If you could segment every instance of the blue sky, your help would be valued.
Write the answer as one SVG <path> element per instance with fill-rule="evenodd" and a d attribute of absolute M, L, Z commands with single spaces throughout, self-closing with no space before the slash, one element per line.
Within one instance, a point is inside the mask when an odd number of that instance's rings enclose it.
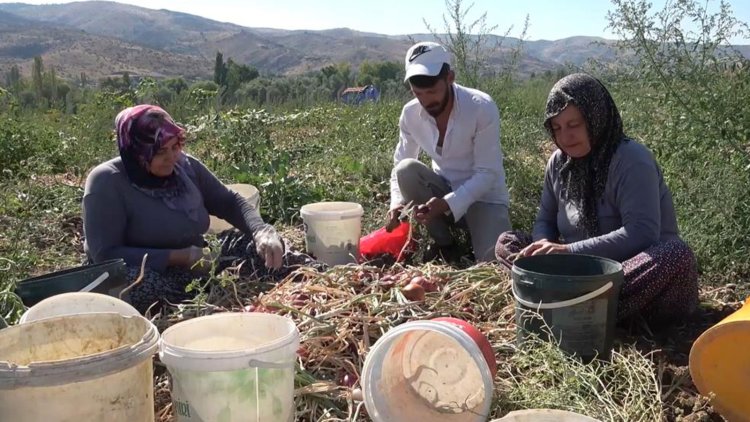
<path fill-rule="evenodd" d="M 155 9 L 161 8 L 194 14 L 212 19 L 252 27 L 266 27 L 288 29 L 324 29 L 346 27 L 361 31 L 395 35 L 409 33 L 426 32 L 423 18 L 435 27 L 442 28 L 442 17 L 445 12 L 445 0 L 124 0 L 119 2 Z M 577 35 L 599 36 L 614 38 L 613 34 L 606 30 L 607 22 L 606 15 L 612 4 L 606 0 L 472 0 L 464 0 L 465 5 L 475 4 L 469 16 L 477 17 L 483 12 L 487 12 L 488 24 L 499 25 L 495 33 L 502 34 L 512 25 L 511 36 L 519 36 L 526 14 L 530 16 L 530 26 L 527 35 L 530 40 L 557 39 Z M 742 21 L 750 23 L 750 0 L 729 0 L 734 16 Z M 33 4 L 64 3 L 69 1 L 32 0 L 20 2 Z M 662 7 L 667 0 L 650 0 L 656 9 Z M 734 44 L 750 44 L 750 39 L 734 39 Z M 709 8 L 717 9 L 718 0 L 709 0 Z"/>

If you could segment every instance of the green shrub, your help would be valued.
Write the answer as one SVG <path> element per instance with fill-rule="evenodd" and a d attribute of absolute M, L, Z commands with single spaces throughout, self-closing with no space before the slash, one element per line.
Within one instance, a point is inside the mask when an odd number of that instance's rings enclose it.
<path fill-rule="evenodd" d="M 624 61 L 627 66 L 619 69 L 616 86 L 627 130 L 650 147 L 658 158 L 673 193 L 681 230 L 684 237 L 697 253 L 705 282 L 716 283 L 750 276 L 750 243 L 746 239 L 750 226 L 750 197 L 747 190 L 750 177 L 750 120 L 744 106 L 750 103 L 750 63 L 728 45 L 728 38 L 747 34 L 747 25 L 733 17 L 729 4 L 721 0 L 714 11 L 694 0 L 667 3 L 661 10 L 652 11 L 651 5 L 642 0 L 614 0 L 615 9 L 610 15 L 610 26 L 623 38 L 622 47 L 634 53 L 635 64 Z"/>

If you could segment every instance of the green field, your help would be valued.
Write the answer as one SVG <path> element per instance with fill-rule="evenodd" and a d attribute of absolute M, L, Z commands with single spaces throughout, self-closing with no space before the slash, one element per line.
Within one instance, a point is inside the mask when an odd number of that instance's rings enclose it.
<path fill-rule="evenodd" d="M 220 110 L 185 106 L 175 117 L 192 132 L 187 150 L 204 161 L 224 182 L 250 182 L 261 189 L 263 216 L 287 233 L 300 231 L 299 208 L 306 203 L 324 200 L 356 201 L 365 207 L 364 233 L 381 226 L 387 209 L 392 152 L 397 140 L 397 122 L 403 100 L 386 100 L 377 104 L 355 107 L 328 102 L 300 109 L 280 108 L 266 110 L 239 108 Z M 0 145 L 3 169 L 0 179 L 0 278 L 2 315 L 12 324 L 24 309 L 12 293 L 15 283 L 26 277 L 83 262 L 80 203 L 87 171 L 98 163 L 117 155 L 110 124 L 116 112 L 126 104 L 116 95 L 98 93 L 94 102 L 73 115 L 51 110 L 42 113 L 5 106 L 0 117 Z M 747 293 L 745 282 L 750 274 L 750 256 L 745 234 L 750 230 L 750 206 L 747 193 L 748 158 L 721 137 L 726 127 L 700 125 L 682 114 L 679 107 L 667 108 L 645 86 L 625 78 L 608 80 L 622 111 L 627 133 L 647 144 L 658 157 L 675 199 L 681 231 L 699 258 L 705 315 L 710 315 L 696 326 L 705 328 L 737 304 Z M 683 389 L 692 388 L 689 378 L 679 377 L 687 369 L 677 356 L 686 352 L 686 344 L 661 346 L 675 351 L 662 361 L 675 379 L 662 379 L 641 335 L 620 337 L 616 366 L 585 367 L 551 349 L 513 350 L 512 323 L 503 336 L 492 337 L 493 345 L 506 357 L 503 382 L 506 394 L 498 396 L 495 416 L 515 408 L 547 406 L 575 410 L 611 420 L 653 420 L 655 414 L 673 421 L 676 396 Z M 540 78 L 491 92 L 501 109 L 503 150 L 512 203 L 511 216 L 515 227 L 529 230 L 535 216 L 546 159 L 553 148 L 541 126 L 542 109 L 553 79 Z M 637 392 L 607 391 L 608 396 L 596 398 L 590 384 L 600 377 L 614 380 L 627 376 L 641 383 Z M 471 298 L 472 306 L 494 297 L 496 314 L 511 302 L 506 289 L 493 296 Z M 323 409 L 346 409 L 345 401 L 321 400 L 315 417 L 325 420 Z M 466 317 L 427 300 L 431 307 L 413 317 L 437 312 Z M 309 385 L 327 371 L 310 371 L 305 385 Z M 500 319 L 474 319 L 482 327 Z M 538 371 L 542 362 L 557 375 Z M 540 389 L 551 391 L 541 399 L 535 392 Z M 683 407 L 703 409 L 693 401 Z M 250 295 L 240 298 L 248 304 L 255 299 Z M 526 381 L 513 382 L 510 373 Z M 734 93 L 748 99 L 748 91 Z M 664 396 L 653 399 L 660 388 Z M 679 327 L 672 335 L 682 337 Z"/>
<path fill-rule="evenodd" d="M 381 225 L 388 205 L 388 182 L 394 148 L 398 138 L 397 120 L 403 101 L 386 100 L 379 103 L 355 107 L 330 102 L 291 111 L 282 107 L 273 110 L 236 108 L 219 111 L 200 109 L 192 114 L 186 106 L 175 117 L 192 133 L 186 150 L 201 159 L 227 183 L 251 183 L 259 187 L 263 201 L 263 217 L 280 226 L 299 224 L 299 208 L 306 203 L 323 200 L 359 201 L 366 210 L 364 225 L 366 231 Z M 6 287 L 28 275 L 81 262 L 80 203 L 85 175 L 93 166 L 117 155 L 112 129 L 113 116 L 126 104 L 116 95 L 101 93 L 74 116 L 49 109 L 45 112 L 23 110 L 6 105 L 0 114 L 1 206 L 2 230 L 0 237 L 0 283 Z M 715 286 L 745 280 L 750 272 L 750 249 L 745 235 L 750 227 L 750 201 L 747 191 L 748 174 L 747 135 L 750 124 L 745 116 L 722 123 L 711 121 L 711 114 L 699 112 L 700 121 L 677 106 L 666 109 L 647 87 L 622 79 L 608 81 L 623 115 L 626 133 L 650 147 L 658 159 L 674 196 L 681 233 L 698 254 L 702 283 Z M 546 95 L 554 80 L 539 78 L 492 92 L 501 111 L 501 139 L 511 200 L 511 215 L 514 227 L 529 230 L 536 214 L 545 162 L 554 147 L 542 129 L 541 120 Z M 727 115 L 748 97 L 748 90 L 729 93 L 734 98 L 717 98 Z M 706 111 L 717 114 L 707 103 Z"/>

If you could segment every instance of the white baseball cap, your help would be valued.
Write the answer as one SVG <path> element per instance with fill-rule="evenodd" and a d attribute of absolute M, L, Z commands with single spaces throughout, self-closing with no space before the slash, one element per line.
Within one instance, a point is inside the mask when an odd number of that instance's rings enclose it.
<path fill-rule="evenodd" d="M 451 55 L 444 46 L 434 42 L 421 42 L 412 46 L 407 52 L 405 58 L 405 82 L 413 76 L 421 75 L 428 76 L 437 76 L 445 63 L 450 65 L 451 59 Z"/>

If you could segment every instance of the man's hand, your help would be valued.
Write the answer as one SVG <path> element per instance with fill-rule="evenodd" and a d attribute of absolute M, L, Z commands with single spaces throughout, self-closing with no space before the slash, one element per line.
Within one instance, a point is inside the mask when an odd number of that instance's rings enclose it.
<path fill-rule="evenodd" d="M 569 253 L 567 245 L 551 242 L 546 239 L 542 239 L 534 242 L 519 252 L 521 253 L 517 254 L 522 257 L 538 255 L 544 255 L 562 253 Z"/>
<path fill-rule="evenodd" d="M 401 224 L 399 219 L 401 212 L 404 207 L 403 205 L 399 205 L 394 208 L 388 211 L 386 219 L 386 224 L 385 228 L 387 232 L 391 232 Z"/>
<path fill-rule="evenodd" d="M 441 218 L 445 216 L 446 212 L 450 210 L 448 203 L 442 198 L 432 197 L 426 204 L 420 205 L 416 208 L 415 217 L 419 223 L 426 224 L 436 218 Z"/>

